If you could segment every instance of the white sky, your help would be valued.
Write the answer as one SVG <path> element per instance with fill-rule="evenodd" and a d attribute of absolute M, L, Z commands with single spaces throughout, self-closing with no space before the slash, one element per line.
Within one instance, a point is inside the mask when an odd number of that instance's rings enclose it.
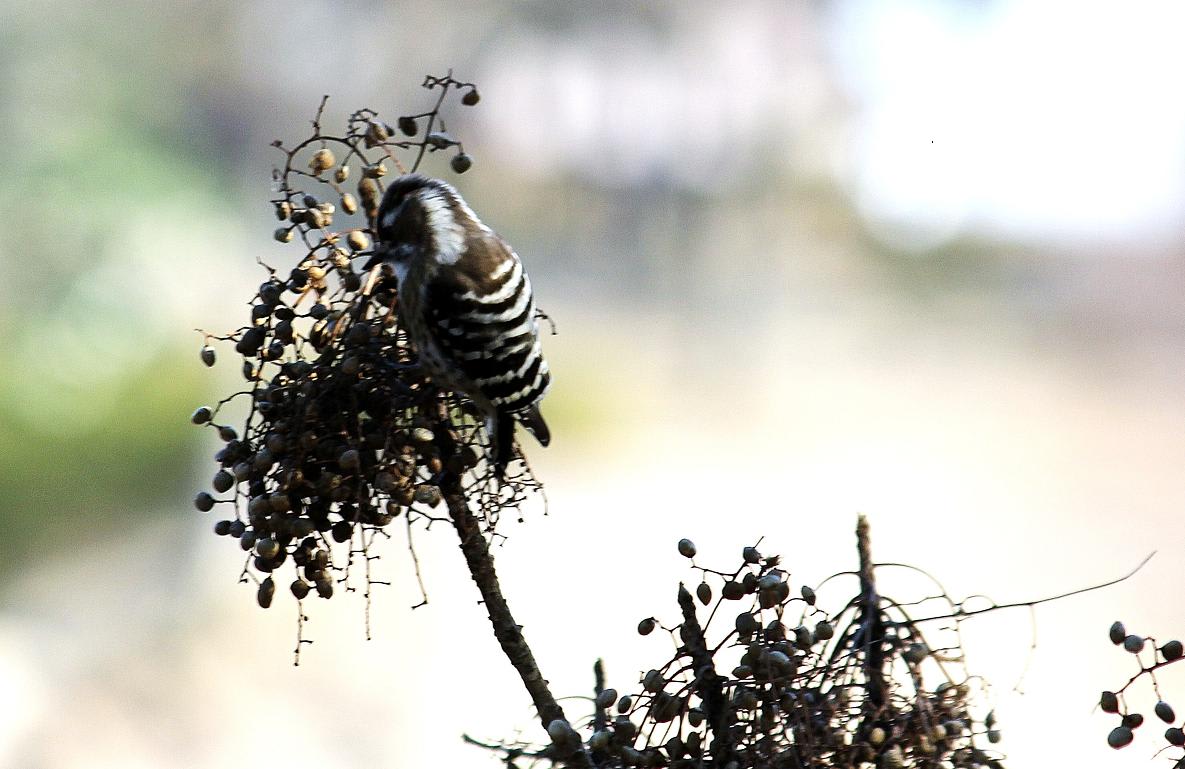
<path fill-rule="evenodd" d="M 892 3 L 850 2 L 833 17 L 832 39 L 843 81 L 857 107 L 851 182 L 860 207 L 871 220 L 919 221 L 940 236 L 968 226 L 1035 236 L 1142 238 L 1179 233 L 1185 197 L 1185 54 L 1179 35 L 1185 27 L 1185 4 L 1177 2 L 935 2 L 900 0 Z"/>

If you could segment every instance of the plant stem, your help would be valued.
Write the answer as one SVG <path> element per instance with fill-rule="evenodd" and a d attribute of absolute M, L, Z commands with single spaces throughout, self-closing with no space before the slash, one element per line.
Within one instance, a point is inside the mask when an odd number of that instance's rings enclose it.
<path fill-rule="evenodd" d="M 880 599 L 876 589 L 870 542 L 870 526 L 865 515 L 859 515 L 857 529 L 862 616 L 862 638 L 865 649 L 865 670 L 869 688 L 869 698 L 874 706 L 879 707 L 885 703 L 886 684 L 884 678 L 884 626 L 880 608 Z"/>
<path fill-rule="evenodd" d="M 465 496 L 456 483 L 445 495 L 447 506 L 471 575 L 478 588 L 488 612 L 495 635 L 504 653 L 518 673 L 534 704 L 544 729 L 553 721 L 558 719 L 567 720 L 562 709 L 550 691 L 547 680 L 542 676 L 532 652 L 523 635 L 521 627 L 517 624 L 501 591 L 492 556 L 478 521 L 470 510 Z M 591 760 L 582 747 L 567 759 L 569 767 L 592 768 Z"/>

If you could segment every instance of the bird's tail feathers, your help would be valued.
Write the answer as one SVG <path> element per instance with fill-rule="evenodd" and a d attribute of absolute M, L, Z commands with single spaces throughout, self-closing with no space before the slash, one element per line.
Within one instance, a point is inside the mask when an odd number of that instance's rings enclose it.
<path fill-rule="evenodd" d="M 550 431 L 542 416 L 538 405 L 534 405 L 526 409 L 515 412 L 499 412 L 487 418 L 486 426 L 491 439 L 493 460 L 496 478 L 500 481 L 504 478 L 506 469 L 514 455 L 516 422 L 521 423 L 536 439 L 545 448 L 550 442 Z"/>
<path fill-rule="evenodd" d="M 516 413 L 515 416 L 542 446 L 547 447 L 550 442 L 550 431 L 541 413 L 539 405 L 536 404 Z"/>

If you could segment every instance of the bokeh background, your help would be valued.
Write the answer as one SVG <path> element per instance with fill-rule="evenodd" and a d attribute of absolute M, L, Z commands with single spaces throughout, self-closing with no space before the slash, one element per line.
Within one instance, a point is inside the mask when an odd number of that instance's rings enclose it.
<path fill-rule="evenodd" d="M 1119 686 L 1136 666 L 1105 639 L 1112 619 L 1163 639 L 1185 632 L 1182 437 L 1185 432 L 1185 87 L 1184 6 L 1176 2 L 975 0 L 870 2 L 311 2 L 0 2 L 0 205 L 5 233 L 0 250 L 0 765 L 7 767 L 495 766 L 493 758 L 459 740 L 535 730 L 527 699 L 496 647 L 448 530 L 420 533 L 416 539 L 431 602 L 420 610 L 404 540 L 392 539 L 379 569 L 394 585 L 376 592 L 369 643 L 359 597 L 313 603 L 301 667 L 292 667 L 296 609 L 286 594 L 266 613 L 237 581 L 240 556 L 189 503 L 213 472 L 214 436 L 187 423 L 189 411 L 235 386 L 235 365 L 201 366 L 195 329 L 239 326 L 262 272 L 254 261 L 296 258 L 271 240 L 270 140 L 301 137 L 322 93 L 331 93 L 329 121 L 365 105 L 392 116 L 427 108 L 421 77 L 449 69 L 481 86 L 480 106 L 453 109 L 450 124 L 477 162 L 457 183 L 481 216 L 516 245 L 560 334 L 545 341 L 556 379 L 546 407 L 556 441 L 527 451 L 547 486 L 550 514 L 535 506 L 498 552 L 504 588 L 557 692 L 586 693 L 598 655 L 621 690 L 669 650 L 664 640 L 633 635 L 639 617 L 673 617 L 676 582 L 692 577 L 673 545 L 691 536 L 707 564 L 728 565 L 758 535 L 808 584 L 853 565 L 855 514 L 869 514 L 880 559 L 915 563 L 940 576 L 952 593 L 1021 601 L 1113 578 L 1157 549 L 1160 553 L 1136 579 L 1102 592 L 979 620 L 967 640 L 970 666 L 990 679 L 1011 766 L 1142 767 L 1163 742 L 1152 724 L 1121 754 L 1104 745 L 1112 721 L 1093 709 L 1099 690 Z M 1185 680 L 1168 672 L 1165 697 L 1185 701 Z"/>

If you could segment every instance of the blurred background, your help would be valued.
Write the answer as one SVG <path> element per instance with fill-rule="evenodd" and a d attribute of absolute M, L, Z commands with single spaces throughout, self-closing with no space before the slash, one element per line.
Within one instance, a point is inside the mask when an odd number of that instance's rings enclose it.
<path fill-rule="evenodd" d="M 426 169 L 455 181 L 482 218 L 515 245 L 560 333 L 544 343 L 556 380 L 545 407 L 556 439 L 548 450 L 526 446 L 551 506 L 531 508 L 496 554 L 511 604 L 557 693 L 585 694 L 598 655 L 621 690 L 670 650 L 665 640 L 633 634 L 640 617 L 674 618 L 677 581 L 692 577 L 674 542 L 694 538 L 706 565 L 728 566 L 758 536 L 806 584 L 854 566 L 855 514 L 869 514 L 879 559 L 914 563 L 941 577 L 952 594 L 1021 601 L 1115 578 L 1158 549 L 1146 570 L 1121 586 L 1042 607 L 988 616 L 970 626 L 969 665 L 990 679 L 1010 766 L 1142 767 L 1163 743 L 1153 724 L 1120 754 L 1105 747 L 1111 719 L 1092 709 L 1101 689 L 1121 686 L 1137 665 L 1106 640 L 1113 619 L 1163 640 L 1185 632 L 1182 437 L 1185 432 L 1185 91 L 1184 5 L 1174 2 L 972 0 L 872 2 L 397 2 L 0 2 L 0 124 L 3 134 L 0 348 L 0 767 L 496 766 L 493 758 L 459 740 L 535 731 L 526 696 L 496 646 L 448 530 L 420 533 L 416 540 L 431 603 L 421 609 L 404 540 L 390 541 L 371 613 L 374 641 L 364 641 L 364 603 L 356 595 L 312 603 L 301 667 L 293 668 L 296 603 L 285 594 L 265 613 L 237 581 L 240 555 L 189 502 L 212 476 L 216 437 L 187 423 L 190 410 L 230 392 L 238 376 L 229 348 L 213 370 L 198 362 L 199 333 L 240 326 L 262 273 L 257 257 L 282 266 L 296 256 L 271 240 L 270 141 L 303 137 L 321 94 L 330 92 L 329 123 L 364 105 L 391 117 L 429 108 L 422 75 L 449 69 L 481 87 L 480 106 L 451 109 L 449 125 L 477 162 L 459 179 L 437 158 Z M 1185 702 L 1185 679 L 1170 668 L 1161 684 L 1167 700 Z"/>

